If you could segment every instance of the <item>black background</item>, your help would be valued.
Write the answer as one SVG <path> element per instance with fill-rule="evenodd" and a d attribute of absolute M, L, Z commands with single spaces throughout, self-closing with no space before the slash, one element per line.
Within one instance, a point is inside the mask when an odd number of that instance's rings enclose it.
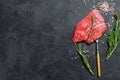
<path fill-rule="evenodd" d="M 106 33 L 100 38 L 99 43 L 99 49 L 101 57 L 101 64 L 102 76 L 101 78 L 97 78 L 95 52 L 96 54 L 95 47 L 95 43 L 91 44 L 92 45 L 87 45 L 83 42 L 83 48 L 86 48 L 90 52 L 85 54 L 87 55 L 93 70 L 95 74 L 93 77 L 84 66 L 81 59 L 78 54 L 75 46 L 72 41 L 72 38 L 75 26 L 79 20 L 80 20 L 87 15 L 90 10 L 94 8 L 91 8 L 103 0 L 86 0 L 86 4 L 83 0 L 0 0 L 0 80 L 120 80 L 120 52 L 119 50 L 120 46 L 119 44 L 116 50 L 110 59 L 106 62 L 105 62 L 107 47 L 108 49 L 106 41 L 107 35 L 112 27 L 108 27 L 108 29 Z M 115 3 L 115 12 L 120 12 L 119 7 L 120 3 L 116 0 L 108 0 L 109 4 Z M 109 17 L 110 19 L 112 15 L 107 14 L 109 15 L 102 14 L 105 18 L 106 23 L 109 22 Z"/>

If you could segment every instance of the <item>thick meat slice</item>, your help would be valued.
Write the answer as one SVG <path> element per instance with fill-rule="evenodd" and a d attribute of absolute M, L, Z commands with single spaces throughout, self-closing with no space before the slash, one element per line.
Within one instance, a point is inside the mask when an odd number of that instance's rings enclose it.
<path fill-rule="evenodd" d="M 84 41 L 89 44 L 90 44 L 95 41 L 95 40 L 99 38 L 103 35 L 107 28 L 105 23 L 104 19 L 98 10 L 91 10 L 93 11 L 89 11 L 91 12 L 84 18 L 79 22 L 78 23 L 76 26 L 75 33 L 74 31 L 73 41 L 74 43 Z M 91 35 L 92 36 L 88 37 L 90 33 L 90 30 L 92 26 L 92 16 L 94 16 L 94 26 L 92 30 Z"/>

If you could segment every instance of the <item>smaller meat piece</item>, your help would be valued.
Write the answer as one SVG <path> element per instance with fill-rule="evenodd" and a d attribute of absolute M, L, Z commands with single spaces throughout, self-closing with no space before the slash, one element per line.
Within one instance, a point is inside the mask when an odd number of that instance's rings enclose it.
<path fill-rule="evenodd" d="M 78 23 L 76 26 L 76 28 L 74 32 L 73 41 L 74 43 L 79 42 L 85 41 L 86 43 L 90 44 L 99 38 L 104 34 L 107 29 L 107 27 L 105 23 L 104 19 L 98 10 L 91 10 L 93 11 L 89 11 L 91 12 L 84 18 L 80 21 Z M 88 37 L 90 32 L 90 30 L 92 26 L 92 16 L 94 16 L 94 26 L 92 30 L 91 35 L 92 36 Z"/>

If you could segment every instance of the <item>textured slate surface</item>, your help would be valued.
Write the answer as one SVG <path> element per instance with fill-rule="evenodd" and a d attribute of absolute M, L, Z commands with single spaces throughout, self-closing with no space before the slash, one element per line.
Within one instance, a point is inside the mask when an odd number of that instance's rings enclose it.
<path fill-rule="evenodd" d="M 99 44 L 99 48 L 101 55 L 101 59 L 102 77 L 99 79 L 97 78 L 95 52 L 95 43 L 91 44 L 93 45 L 88 45 L 84 44 L 83 47 L 86 47 L 90 52 L 85 54 L 89 56 L 88 58 L 95 74 L 95 76 L 91 76 L 89 72 L 87 71 L 82 62 L 81 59 L 77 53 L 75 46 L 72 41 L 72 37 L 75 26 L 78 21 L 87 15 L 88 12 L 92 9 L 91 7 L 99 2 L 103 0 L 95 0 L 91 1 L 87 0 L 86 5 L 85 4 L 82 0 L 0 0 L 0 80 L 120 80 L 120 50 L 119 52 L 120 44 L 117 49 L 109 61 L 106 62 L 104 61 L 106 56 L 105 54 L 107 49 L 106 39 L 107 35 L 105 35 L 100 39 Z M 118 8 L 120 3 L 116 0 L 112 1 L 113 0 L 107 0 L 111 3 L 116 3 L 116 7 L 117 7 L 116 11 L 120 12 Z M 104 15 L 106 18 L 105 17 L 106 22 L 110 19 Z M 109 26 L 107 31 L 106 34 L 108 34 L 109 30 Z"/>

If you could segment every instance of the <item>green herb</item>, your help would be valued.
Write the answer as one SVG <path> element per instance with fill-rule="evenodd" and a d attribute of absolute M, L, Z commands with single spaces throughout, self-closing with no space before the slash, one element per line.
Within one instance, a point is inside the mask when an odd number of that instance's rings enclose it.
<path fill-rule="evenodd" d="M 88 60 L 84 54 L 82 54 L 81 45 L 81 43 L 78 43 L 78 52 L 82 59 L 84 64 L 91 74 L 94 75 L 93 71 L 92 70 Z"/>
<path fill-rule="evenodd" d="M 91 23 L 92 23 L 89 34 L 88 35 L 88 39 L 91 38 L 93 29 L 94 27 L 94 16 L 92 16 L 92 18 Z"/>
<path fill-rule="evenodd" d="M 108 39 L 108 48 L 109 46 L 107 53 L 107 59 L 109 59 L 110 58 L 112 54 L 115 50 L 120 40 L 120 35 L 118 26 L 119 24 L 118 14 L 114 14 L 115 22 L 115 26 L 112 32 L 110 32 Z"/>
<path fill-rule="evenodd" d="M 78 43 L 78 52 L 82 59 L 84 64 L 91 74 L 94 75 L 93 71 L 92 70 L 88 60 L 86 56 L 82 54 L 81 45 L 81 43 Z M 91 37 L 94 26 L 94 17 L 93 15 L 91 21 L 92 23 L 89 34 L 88 33 L 88 38 L 90 38 Z"/>

